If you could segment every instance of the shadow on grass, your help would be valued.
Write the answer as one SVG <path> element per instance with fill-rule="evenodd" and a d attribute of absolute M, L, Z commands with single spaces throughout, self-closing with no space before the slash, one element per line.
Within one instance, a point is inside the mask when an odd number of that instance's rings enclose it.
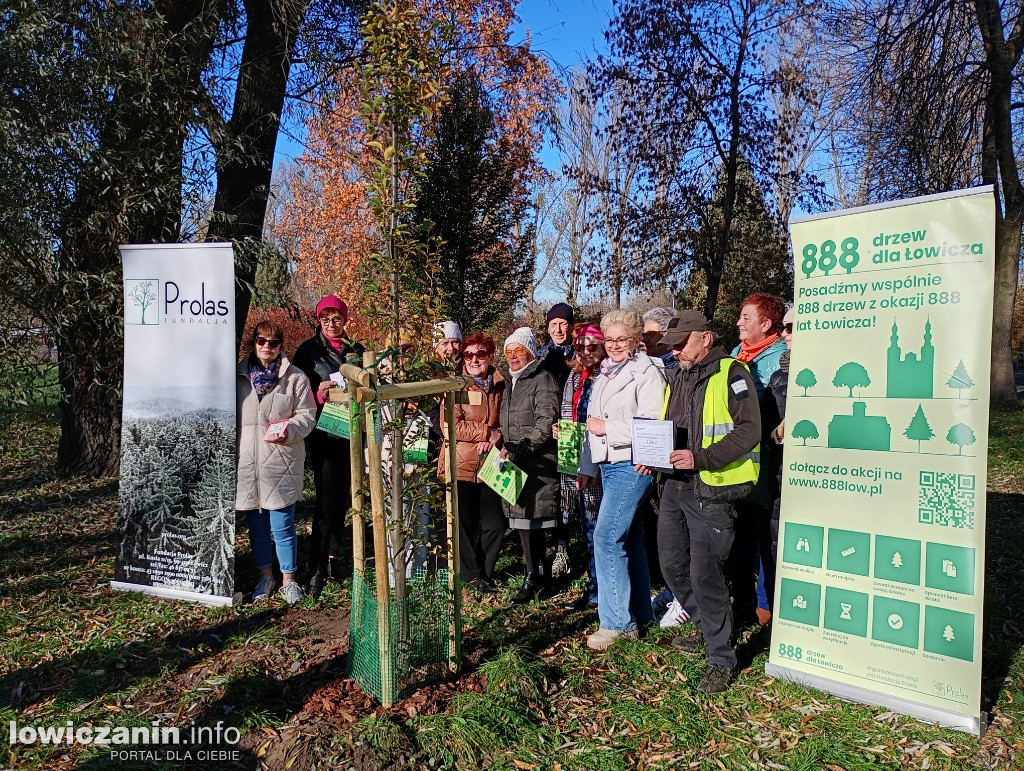
<path fill-rule="evenodd" d="M 985 565 L 985 607 L 983 625 L 982 708 L 988 710 L 997 702 L 1014 657 L 1024 646 L 1024 594 L 1021 590 L 1021 581 L 1024 576 L 1024 541 L 1021 537 L 1021 524 L 1024 520 L 1024 495 L 991 493 L 988 496 L 988 514 Z"/>
<path fill-rule="evenodd" d="M 3 512 L 0 512 L 0 521 L 13 520 L 26 513 L 38 515 L 57 509 L 67 509 L 72 511 L 76 508 L 103 498 L 116 497 L 118 492 L 118 483 L 115 478 L 100 486 L 66 493 L 39 493 L 5 504 Z M 23 486 L 26 490 L 50 481 L 54 478 L 46 474 L 24 478 Z M 15 492 L 19 487 L 10 487 L 0 492 L 5 495 Z"/>

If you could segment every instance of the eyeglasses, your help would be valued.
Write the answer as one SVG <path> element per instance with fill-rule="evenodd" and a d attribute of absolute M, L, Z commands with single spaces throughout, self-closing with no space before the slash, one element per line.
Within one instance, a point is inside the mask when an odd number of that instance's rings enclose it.
<path fill-rule="evenodd" d="M 464 358 L 467 360 L 475 359 L 484 360 L 488 358 L 491 355 L 484 350 L 476 350 L 472 351 L 466 351 L 464 354 Z"/>
<path fill-rule="evenodd" d="M 660 339 L 665 333 L 661 331 L 657 330 L 650 330 L 642 332 L 643 339 L 656 338 Z"/>
<path fill-rule="evenodd" d="M 256 336 L 255 341 L 257 346 L 268 346 L 272 348 L 278 348 L 281 344 L 281 340 L 268 338 L 261 336 Z"/>
<path fill-rule="evenodd" d="M 319 320 L 322 325 L 339 325 L 344 324 L 345 320 L 343 316 L 339 315 L 332 315 L 330 316 L 322 316 Z"/>
<path fill-rule="evenodd" d="M 626 345 L 634 339 L 631 337 L 624 337 L 620 338 L 606 338 L 604 342 L 606 347 L 618 347 Z"/>
<path fill-rule="evenodd" d="M 789 334 L 793 333 L 793 323 L 787 323 L 782 325 L 782 330 Z"/>
<path fill-rule="evenodd" d="M 590 353 L 598 351 L 603 347 L 601 343 L 586 344 L 582 343 L 575 343 L 574 348 L 576 351 Z"/>
<path fill-rule="evenodd" d="M 528 352 L 526 348 L 521 346 L 513 346 L 505 349 L 505 356 L 507 357 L 512 356 L 517 357 L 521 357 L 526 356 Z"/>

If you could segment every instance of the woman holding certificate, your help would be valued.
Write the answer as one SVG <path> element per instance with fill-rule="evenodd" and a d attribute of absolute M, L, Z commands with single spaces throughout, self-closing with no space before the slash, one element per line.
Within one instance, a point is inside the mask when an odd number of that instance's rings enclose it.
<path fill-rule="evenodd" d="M 247 515 L 251 545 L 261 577 L 251 597 L 255 601 L 268 599 L 276 587 L 272 569 L 273 551 L 277 556 L 282 576 L 281 595 L 289 605 L 303 598 L 303 593 L 295 578 L 297 555 L 296 531 L 294 518 L 296 502 L 302 496 L 305 453 L 304 440 L 315 424 L 316 409 L 308 378 L 283 355 L 284 335 L 282 327 L 275 322 L 263 321 L 256 326 L 253 336 L 253 351 L 238 364 L 236 417 L 238 464 L 235 508 Z"/>
<path fill-rule="evenodd" d="M 650 357 L 638 350 L 642 329 L 640 317 L 633 311 L 617 310 L 605 314 L 601 321 L 607 358 L 600 363 L 587 410 L 587 436 L 583 446 L 577 488 L 586 489 L 600 472 L 603 493 L 594 534 L 594 552 L 600 594 L 598 604 L 600 628 L 588 637 L 587 646 L 603 652 L 619 637 L 638 637 L 638 625 L 653 623 L 647 560 L 641 522 L 636 515 L 638 507 L 651 488 L 652 476 L 635 468 L 632 459 L 632 422 L 635 417 L 661 419 L 667 386 L 659 368 Z"/>

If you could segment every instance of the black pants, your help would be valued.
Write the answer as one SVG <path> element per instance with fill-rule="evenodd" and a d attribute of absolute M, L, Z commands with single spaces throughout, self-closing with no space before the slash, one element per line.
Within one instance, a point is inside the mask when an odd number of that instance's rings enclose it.
<path fill-rule="evenodd" d="M 735 503 L 736 515 L 734 544 L 727 563 L 726 572 L 732 586 L 734 615 L 737 623 L 745 626 L 757 622 L 756 610 L 758 606 L 757 586 L 761 565 L 765 567 L 765 588 L 769 598 L 769 605 L 773 601 L 774 573 L 775 564 L 771 549 L 771 510 L 763 506 L 745 501 Z"/>
<path fill-rule="evenodd" d="M 313 470 L 316 498 L 313 516 L 310 555 L 310 572 L 319 570 L 326 574 L 330 553 L 334 550 L 336 555 L 344 538 L 345 518 L 351 503 L 351 489 L 350 442 L 315 429 L 309 437 L 310 458 Z"/>
<path fill-rule="evenodd" d="M 658 539 L 661 570 L 668 586 L 676 598 L 691 614 L 691 619 L 705 638 L 709 663 L 734 669 L 737 664 L 736 654 L 730 643 L 733 627 L 728 585 L 723 569 L 733 544 L 733 522 L 736 514 L 733 505 L 726 503 L 700 504 L 691 491 L 668 482 L 662 493 L 658 522 Z"/>
<path fill-rule="evenodd" d="M 482 577 L 489 581 L 493 579 L 494 568 L 501 548 L 503 536 L 508 525 L 501 506 L 501 501 L 497 494 L 484 484 L 464 481 L 457 481 L 459 511 L 460 535 L 459 541 L 460 555 L 460 579 L 465 582 Z"/>

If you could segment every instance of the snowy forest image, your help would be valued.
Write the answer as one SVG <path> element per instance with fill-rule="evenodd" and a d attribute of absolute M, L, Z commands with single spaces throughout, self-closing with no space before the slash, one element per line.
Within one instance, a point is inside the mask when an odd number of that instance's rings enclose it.
<path fill-rule="evenodd" d="M 198 593 L 231 596 L 233 589 L 234 555 L 235 435 L 232 411 L 199 407 L 190 401 L 171 399 L 128 401 L 126 393 L 126 407 L 122 432 L 121 478 L 118 521 L 121 538 L 115 580 Z"/>

